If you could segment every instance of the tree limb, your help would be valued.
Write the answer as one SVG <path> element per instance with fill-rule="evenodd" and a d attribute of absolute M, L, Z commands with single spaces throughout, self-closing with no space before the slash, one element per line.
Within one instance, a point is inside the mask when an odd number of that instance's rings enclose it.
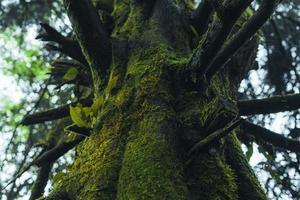
<path fill-rule="evenodd" d="M 54 42 L 58 44 L 60 46 L 57 46 L 49 44 L 47 46 L 49 49 L 61 52 L 66 55 L 80 62 L 85 65 L 87 63 L 83 55 L 79 45 L 78 42 L 66 37 L 61 34 L 55 29 L 49 25 L 45 23 L 40 23 L 41 27 L 45 30 L 45 33 L 42 33 L 37 36 L 36 39 L 39 39 L 43 41 Z"/>
<path fill-rule="evenodd" d="M 87 60 L 89 65 L 95 70 L 97 70 L 97 76 L 103 75 L 105 71 L 109 68 L 111 61 L 112 55 L 111 43 L 109 37 L 106 32 L 103 24 L 100 20 L 100 18 L 96 10 L 90 1 L 91 0 L 64 0 L 69 18 L 72 24 L 74 30 L 76 34 L 77 38 Z"/>
<path fill-rule="evenodd" d="M 69 151 L 86 138 L 86 137 L 79 135 L 77 135 L 75 139 L 71 141 L 67 142 L 65 142 L 65 141 L 59 144 L 47 151 L 43 151 L 30 163 L 21 170 L 14 178 L 14 179 L 8 182 L 7 185 L 2 188 L 1 187 L 1 191 L 8 187 L 11 183 L 15 182 L 23 173 L 27 171 L 34 165 L 36 165 L 40 167 L 43 167 L 49 164 L 54 162 L 59 158 Z"/>
<path fill-rule="evenodd" d="M 21 122 L 22 125 L 31 125 L 41 123 L 48 121 L 51 121 L 63 118 L 69 116 L 70 110 L 70 105 L 75 104 L 73 103 L 69 104 L 67 104 L 60 107 L 37 113 L 25 116 Z M 78 103 L 80 103 L 84 106 L 89 106 L 92 104 L 92 100 L 90 99 L 84 99 L 86 100 L 82 100 Z"/>
<path fill-rule="evenodd" d="M 213 76 L 213 75 L 217 73 L 231 57 L 234 53 L 236 53 L 239 48 L 257 32 L 260 27 L 266 22 L 273 12 L 275 8 L 280 0 L 263 0 L 262 4 L 258 10 L 243 26 L 229 41 L 217 54 L 213 59 L 207 68 L 207 72 L 206 75 L 208 80 L 210 80 Z M 204 77 L 204 74 L 200 74 L 200 76 Z"/>
<path fill-rule="evenodd" d="M 229 133 L 240 124 L 243 120 L 242 118 L 237 118 L 239 119 L 235 119 L 223 128 L 216 131 L 210 134 L 205 138 L 197 143 L 189 150 L 188 154 L 190 155 L 196 151 L 202 149 L 213 142 L 223 137 Z"/>
<path fill-rule="evenodd" d="M 33 162 L 34 165 L 41 166 L 55 161 L 66 153 L 82 141 L 86 138 L 86 137 L 79 135 L 77 135 L 75 139 L 71 141 L 67 142 L 63 142 L 59 144 L 53 148 L 48 151 L 47 151 L 41 155 L 38 159 Z"/>
<path fill-rule="evenodd" d="M 38 172 L 36 180 L 31 190 L 31 194 L 29 200 L 33 200 L 37 199 L 43 195 L 44 191 L 45 188 L 49 179 L 49 175 L 51 171 L 53 164 L 52 162 L 47 164 L 46 165 L 41 167 Z"/>
<path fill-rule="evenodd" d="M 260 183 L 259 183 L 253 170 L 250 166 L 248 161 L 245 156 L 239 144 L 239 142 L 235 135 L 236 134 L 229 134 L 227 138 L 226 139 L 225 146 L 225 150 L 226 162 L 234 172 L 236 176 L 236 181 L 239 186 L 238 189 L 239 199 L 248 200 L 264 200 L 268 199 L 264 190 L 260 187 Z"/>
<path fill-rule="evenodd" d="M 258 114 L 265 114 L 281 112 L 286 111 L 290 111 L 295 110 L 300 108 L 300 94 L 292 94 L 294 95 L 276 96 L 269 98 L 262 99 L 248 100 L 243 100 L 239 101 L 237 105 L 239 109 L 240 115 L 244 116 Z"/>
<path fill-rule="evenodd" d="M 221 17 L 219 20 L 215 20 L 212 24 L 204 42 L 200 42 L 198 46 L 194 51 L 190 63 L 190 68 L 197 73 L 197 80 L 201 80 L 209 68 L 209 65 L 218 52 L 217 50 L 221 48 L 230 34 L 235 23 L 242 14 L 245 9 L 251 4 L 252 0 L 245 0 L 241 1 L 235 1 L 234 5 L 229 3 L 224 5 L 217 6 L 217 13 L 220 13 Z M 222 7 L 222 11 L 220 11 L 220 6 Z M 202 50 L 205 49 L 205 51 Z"/>
<path fill-rule="evenodd" d="M 299 141 L 292 139 L 287 138 L 280 134 L 271 131 L 267 129 L 257 125 L 251 123 L 245 120 L 241 125 L 240 128 L 241 126 L 242 133 L 247 134 L 254 136 L 256 140 L 262 140 L 275 146 L 276 147 L 292 151 L 293 152 L 299 153 L 300 151 L 300 141 Z"/>

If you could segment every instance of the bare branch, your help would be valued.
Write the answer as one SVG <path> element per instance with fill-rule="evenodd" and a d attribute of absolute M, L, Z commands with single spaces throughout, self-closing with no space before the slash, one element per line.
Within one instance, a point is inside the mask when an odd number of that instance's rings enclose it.
<path fill-rule="evenodd" d="M 64 0 L 69 18 L 72 24 L 78 40 L 80 45 L 89 64 L 92 68 L 98 72 L 97 76 L 101 76 L 108 69 L 111 62 L 112 53 L 111 44 L 109 37 L 106 32 L 103 24 L 100 20 L 100 18 L 96 10 L 90 1 L 91 0 Z"/>
<path fill-rule="evenodd" d="M 55 161 L 66 153 L 73 148 L 82 141 L 86 138 L 86 137 L 79 135 L 77 135 L 75 139 L 71 141 L 67 142 L 63 142 L 59 144 L 53 148 L 48 151 L 47 151 L 40 156 L 37 160 L 35 160 L 33 164 L 38 166 L 42 166 L 44 165 Z"/>
<path fill-rule="evenodd" d="M 10 181 L 9 181 L 5 187 L 1 188 L 1 191 L 8 187 L 11 183 L 13 183 L 23 174 L 27 171 L 34 165 L 36 165 L 40 167 L 44 167 L 45 166 L 50 164 L 48 163 L 52 163 L 54 162 L 59 158 L 69 151 L 86 138 L 86 137 L 79 135 L 77 135 L 75 139 L 67 142 L 65 141 L 61 143 L 47 151 L 43 151 L 30 163 L 26 166 Z"/>
<path fill-rule="evenodd" d="M 256 33 L 262 25 L 266 22 L 273 12 L 275 8 L 280 1 L 281 0 L 264 0 L 262 4 L 258 10 L 243 26 L 229 41 L 217 54 L 207 68 L 207 72 L 206 75 L 208 80 L 210 80 L 213 76 L 213 75 L 217 73 L 231 57 L 235 53 L 236 53 L 238 49 Z M 203 77 L 204 73 L 199 75 Z"/>
<path fill-rule="evenodd" d="M 226 162 L 236 174 L 236 181 L 239 186 L 238 190 L 239 198 L 239 199 L 264 200 L 268 199 L 266 195 L 264 190 L 260 187 L 257 187 L 261 185 L 260 184 L 256 178 L 255 179 L 256 176 L 253 170 L 248 163 L 249 163 L 244 154 L 241 148 L 238 144 L 238 140 L 234 134 L 230 134 L 226 139 L 225 146 L 225 154 Z"/>
<path fill-rule="evenodd" d="M 29 200 L 33 200 L 37 199 L 43 195 L 44 191 L 45 188 L 49 179 L 49 177 L 53 164 L 52 162 L 47 164 L 46 165 L 41 167 L 38 172 L 36 180 L 31 190 L 31 194 Z"/>
<path fill-rule="evenodd" d="M 235 128 L 239 125 L 240 125 L 243 120 L 242 118 L 237 118 L 239 119 L 235 119 L 223 128 L 216 131 L 210 134 L 205 138 L 197 143 L 190 149 L 188 153 L 189 155 L 195 152 L 196 151 L 200 150 L 212 143 L 212 142 L 217 140 L 220 139 L 225 136 L 229 133 Z"/>
<path fill-rule="evenodd" d="M 4 189 L 6 189 L 10 184 L 14 183 L 12 184 L 15 184 L 16 180 L 20 177 L 34 165 L 36 160 L 45 152 L 44 150 L 40 152 L 33 160 L 33 161 L 26 166 L 24 166 L 21 168 L 19 170 L 17 174 L 15 174 L 14 178 L 10 181 L 2 188 L 0 188 L 0 195 L 1 193 Z"/>
<path fill-rule="evenodd" d="M 244 116 L 258 114 L 264 114 L 275 113 L 279 112 L 295 110 L 300 108 L 300 94 L 294 94 L 292 95 L 280 96 L 276 96 L 269 98 L 264 99 L 246 100 L 239 101 L 238 104 L 240 115 Z"/>
<path fill-rule="evenodd" d="M 243 1 L 235 1 L 235 4 L 230 4 L 216 6 L 216 3 L 214 3 L 214 7 L 217 11 L 218 15 L 221 15 L 219 20 L 215 20 L 212 24 L 207 34 L 205 41 L 200 43 L 193 53 L 190 63 L 190 69 L 195 70 L 198 76 L 196 79 L 201 80 L 209 68 L 209 65 L 218 52 L 217 50 L 221 48 L 230 34 L 234 25 L 245 9 L 251 4 L 252 0 L 245 0 Z M 205 51 L 202 50 L 205 49 Z"/>
<path fill-rule="evenodd" d="M 73 103 L 69 104 L 67 104 L 57 108 L 47 110 L 47 111 L 36 113 L 29 115 L 25 116 L 21 122 L 22 125 L 31 125 L 39 123 L 42 123 L 47 121 L 51 121 L 63 118 L 69 116 L 70 110 L 70 105 L 75 104 Z M 90 99 L 86 99 L 79 102 L 80 103 L 84 106 L 89 106 L 92 104 L 92 100 Z"/>
<path fill-rule="evenodd" d="M 253 136 L 258 140 L 262 140 L 275 146 L 276 147 L 288 150 L 299 153 L 300 151 L 300 142 L 296 140 L 287 138 L 280 134 L 271 131 L 267 129 L 257 125 L 251 123 L 247 121 L 244 121 L 241 125 L 242 134 L 248 134 Z"/>
<path fill-rule="evenodd" d="M 55 29 L 49 25 L 45 23 L 40 23 L 41 27 L 45 30 L 45 33 L 42 33 L 37 36 L 36 39 L 39 39 L 43 41 L 54 42 L 58 44 L 60 46 L 51 45 L 53 44 L 46 44 L 49 49 L 61 52 L 66 55 L 82 63 L 83 64 L 87 64 L 87 63 L 83 55 L 79 45 L 78 42 L 66 37 L 61 34 Z"/>

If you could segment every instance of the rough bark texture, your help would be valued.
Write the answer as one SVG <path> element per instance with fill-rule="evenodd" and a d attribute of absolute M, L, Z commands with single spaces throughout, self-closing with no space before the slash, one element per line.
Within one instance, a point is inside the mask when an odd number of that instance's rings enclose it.
<path fill-rule="evenodd" d="M 257 44 L 254 39 L 246 44 L 239 51 L 226 65 L 224 69 L 213 78 L 210 86 L 197 88 L 193 80 L 194 74 L 189 74 L 187 81 L 186 70 L 192 52 L 191 43 L 193 35 L 188 23 L 187 3 L 182 0 L 173 1 L 169 0 L 141 1 L 136 0 L 129 3 L 122 1 L 116 1 L 111 5 L 105 1 L 98 1 L 98 5 L 105 5 L 106 10 L 113 8 L 112 15 L 114 26 L 111 36 L 112 44 L 112 63 L 107 71 L 99 70 L 98 61 L 92 61 L 93 57 L 85 55 L 94 74 L 105 73 L 96 77 L 110 77 L 100 81 L 96 79 L 94 85 L 99 84 L 94 90 L 97 96 L 102 95 L 106 97 L 94 120 L 93 133 L 76 148 L 77 156 L 62 180 L 55 183 L 53 191 L 46 199 L 82 199 L 89 200 L 162 199 L 179 200 L 183 199 L 228 200 L 242 199 L 253 200 L 267 199 L 254 174 L 244 156 L 234 132 L 204 149 L 188 154 L 193 145 L 214 131 L 223 127 L 238 115 L 235 97 L 237 85 L 248 65 L 250 59 L 243 59 L 252 56 Z M 70 17 L 84 53 L 88 54 L 90 50 L 85 49 L 85 38 L 81 37 L 82 31 L 76 21 L 77 17 L 75 13 L 70 12 Z M 117 80 L 116 86 L 111 87 L 113 80 Z M 202 49 L 199 53 L 206 51 Z"/>

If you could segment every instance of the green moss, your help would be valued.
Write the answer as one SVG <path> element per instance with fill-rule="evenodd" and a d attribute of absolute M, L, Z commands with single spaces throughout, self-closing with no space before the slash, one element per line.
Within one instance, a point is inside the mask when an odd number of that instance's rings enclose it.
<path fill-rule="evenodd" d="M 122 118 L 120 115 L 111 116 L 114 120 L 110 123 L 104 124 L 100 132 L 92 134 L 86 141 L 79 146 L 77 151 L 78 157 L 69 169 L 67 174 L 62 181 L 62 184 L 68 194 L 71 198 L 92 200 L 90 199 L 105 199 L 109 200 L 114 198 L 116 191 L 116 181 L 118 177 L 118 174 L 123 153 L 123 149 L 125 144 L 126 134 L 123 134 L 124 125 L 122 122 Z"/>
<path fill-rule="evenodd" d="M 180 105 L 178 105 L 178 110 L 180 110 L 180 116 L 181 122 L 186 126 L 184 127 L 194 128 L 199 127 L 199 123 L 200 123 L 200 127 L 204 127 L 206 122 L 207 122 L 207 118 L 210 114 L 209 113 L 213 110 L 207 101 L 201 98 L 197 92 L 189 92 L 180 97 L 179 99 Z M 213 101 L 211 101 L 211 104 L 214 105 Z"/>
<path fill-rule="evenodd" d="M 112 17 L 114 18 L 115 26 L 117 28 L 122 26 L 127 19 L 127 17 L 129 13 L 130 9 L 128 4 L 123 1 L 115 1 L 114 4 L 113 8 Z"/>
<path fill-rule="evenodd" d="M 201 199 L 214 200 L 234 200 L 238 199 L 237 186 L 235 182 L 235 176 L 233 172 L 229 166 L 225 164 L 220 156 L 214 156 L 204 153 L 200 153 L 194 161 L 195 163 L 193 167 L 195 168 L 194 174 L 189 183 L 189 187 L 191 191 L 191 196 L 196 198 L 190 198 L 193 199 L 199 199 L 199 196 Z"/>
<path fill-rule="evenodd" d="M 136 129 L 130 132 L 126 148 L 119 181 L 117 200 L 133 199 L 142 200 L 171 199 L 178 200 L 183 199 L 187 199 L 187 190 L 182 178 L 182 170 L 178 161 L 168 142 L 164 137 L 164 133 L 160 133 L 162 121 L 165 120 L 164 113 L 160 113 L 158 112 L 143 119 L 143 120 Z M 149 113 L 153 113 L 151 110 Z"/>
<path fill-rule="evenodd" d="M 115 3 L 114 10 L 112 14 L 117 24 L 113 34 L 115 36 L 122 36 L 131 37 L 133 36 L 138 37 L 144 29 L 142 25 L 144 21 L 141 21 L 142 9 L 139 7 L 129 8 L 128 4 L 124 2 L 117 2 L 119 3 Z M 128 11 L 131 10 L 130 12 Z"/>
<path fill-rule="evenodd" d="M 226 144 L 226 159 L 229 164 L 231 167 L 235 172 L 237 176 L 237 181 L 240 199 L 255 200 L 266 200 L 268 199 L 265 193 L 257 179 L 257 178 L 253 171 L 249 165 L 247 160 L 244 155 L 241 149 L 241 145 L 234 133 L 232 134 L 228 137 Z"/>

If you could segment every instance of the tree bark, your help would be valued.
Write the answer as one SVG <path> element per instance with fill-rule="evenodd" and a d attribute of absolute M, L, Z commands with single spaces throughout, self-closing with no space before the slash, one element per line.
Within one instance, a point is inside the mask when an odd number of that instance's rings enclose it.
<path fill-rule="evenodd" d="M 234 131 L 224 135 L 203 148 L 190 151 L 193 146 L 213 132 L 223 128 L 238 116 L 238 109 L 236 105 L 236 89 L 241 77 L 232 72 L 245 72 L 250 60 L 242 58 L 252 56 L 258 43 L 247 43 L 238 51 L 218 74 L 212 78 L 211 83 L 198 88 L 193 71 L 186 73 L 192 51 L 192 32 L 189 26 L 190 21 L 186 1 L 157 0 L 153 1 L 142 0 L 128 1 L 114 1 L 112 14 L 114 28 L 108 39 L 103 24 L 97 21 L 95 12 L 87 0 L 65 0 L 70 18 L 79 43 L 89 64 L 93 75 L 95 100 L 102 95 L 105 100 L 93 120 L 93 132 L 76 149 L 77 157 L 60 182 L 54 183 L 54 191 L 46 199 L 89 199 L 93 200 L 158 199 L 202 199 L 209 200 L 218 199 L 234 200 L 239 199 L 262 200 L 267 198 L 242 152 Z M 93 35 L 94 30 L 105 38 L 94 37 L 99 46 L 95 44 L 91 45 L 91 38 L 86 33 Z M 112 54 L 110 58 L 105 58 L 104 66 L 101 59 L 108 50 Z M 95 13 L 84 16 L 85 12 L 77 12 L 82 5 L 88 13 Z M 89 27 L 79 19 L 89 20 Z M 232 65 L 241 64 L 232 71 Z M 104 54 L 102 46 L 108 49 Z M 112 87 L 112 80 L 117 80 Z M 197 54 L 205 52 L 204 48 Z"/>

